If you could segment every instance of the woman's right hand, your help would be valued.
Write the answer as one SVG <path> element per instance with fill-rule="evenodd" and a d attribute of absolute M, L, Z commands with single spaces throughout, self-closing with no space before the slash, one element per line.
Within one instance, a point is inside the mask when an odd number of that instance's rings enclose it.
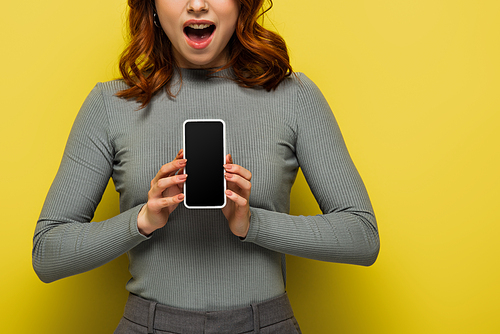
<path fill-rule="evenodd" d="M 151 186 L 148 195 L 148 201 L 139 212 L 137 222 L 139 231 L 144 235 L 148 236 L 157 229 L 161 228 L 166 225 L 170 214 L 184 199 L 184 195 L 182 191 L 187 175 L 182 172 L 186 164 L 186 159 L 183 159 L 183 151 L 181 148 L 174 160 L 162 166 L 155 177 L 151 182 Z"/>

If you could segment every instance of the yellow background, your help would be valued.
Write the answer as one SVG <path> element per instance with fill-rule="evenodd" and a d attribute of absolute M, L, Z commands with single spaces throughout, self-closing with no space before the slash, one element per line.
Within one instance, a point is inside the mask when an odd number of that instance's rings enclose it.
<path fill-rule="evenodd" d="M 500 126 L 500 2 L 495 0 L 382 0 L 320 1 L 276 0 L 269 17 L 287 41 L 294 69 L 306 73 L 320 87 L 333 109 L 353 158 L 366 184 L 378 218 L 381 238 L 381 253 L 375 265 L 368 268 L 319 262 L 288 257 L 288 289 L 296 315 L 305 333 L 500 333 L 499 204 Z M 58 0 L 40 1 L 7 1 L 0 12 L 1 78 L 1 221 L 0 333 L 111 333 L 120 318 L 126 296 L 124 285 L 128 278 L 126 256 L 93 271 L 46 285 L 38 280 L 31 267 L 32 234 L 44 198 L 58 167 L 69 130 L 83 100 L 97 81 L 105 81 L 116 77 L 117 57 L 123 46 L 125 0 L 71 2 Z M 293 192 L 293 214 L 315 214 L 319 211 L 303 179 L 299 177 Z M 101 219 L 117 214 L 117 195 L 109 188 L 95 217 Z"/>

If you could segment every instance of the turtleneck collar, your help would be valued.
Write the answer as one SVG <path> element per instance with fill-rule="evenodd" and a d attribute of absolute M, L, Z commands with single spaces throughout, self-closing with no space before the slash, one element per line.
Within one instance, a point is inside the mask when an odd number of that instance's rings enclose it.
<path fill-rule="evenodd" d="M 182 78 L 182 81 L 203 81 L 208 80 L 214 78 L 234 78 L 234 72 L 232 68 L 225 69 L 216 73 L 211 76 L 211 69 L 195 69 L 183 68 L 179 68 L 175 70 L 175 76 L 178 77 L 179 73 Z"/>

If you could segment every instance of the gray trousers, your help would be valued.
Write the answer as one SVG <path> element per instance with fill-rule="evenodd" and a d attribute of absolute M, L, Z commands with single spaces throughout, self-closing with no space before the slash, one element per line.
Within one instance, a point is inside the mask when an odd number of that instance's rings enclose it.
<path fill-rule="evenodd" d="M 153 302 L 134 295 L 130 294 L 126 305 L 124 315 L 114 333 L 119 334 L 142 334 L 155 333 L 159 334 L 180 333 L 198 334 L 247 333 L 267 333 L 286 334 L 301 333 L 299 326 L 294 316 L 286 293 L 278 297 L 261 303 L 253 304 L 247 307 L 225 311 L 204 312 L 190 311 L 171 307 Z"/>

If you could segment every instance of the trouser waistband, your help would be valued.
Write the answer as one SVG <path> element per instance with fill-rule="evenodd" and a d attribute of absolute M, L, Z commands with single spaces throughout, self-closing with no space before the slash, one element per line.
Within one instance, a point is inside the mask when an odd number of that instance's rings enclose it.
<path fill-rule="evenodd" d="M 144 299 L 134 294 L 130 294 L 125 308 L 124 317 L 131 321 L 146 327 L 148 327 L 148 333 L 154 333 L 154 329 L 158 330 L 182 333 L 240 333 L 253 331 L 258 334 L 260 328 L 264 327 L 289 319 L 293 317 L 293 312 L 287 295 L 286 293 L 278 297 L 260 303 L 252 304 L 247 307 L 224 311 L 211 311 L 207 312 L 197 311 L 190 311 L 168 306 Z"/>

